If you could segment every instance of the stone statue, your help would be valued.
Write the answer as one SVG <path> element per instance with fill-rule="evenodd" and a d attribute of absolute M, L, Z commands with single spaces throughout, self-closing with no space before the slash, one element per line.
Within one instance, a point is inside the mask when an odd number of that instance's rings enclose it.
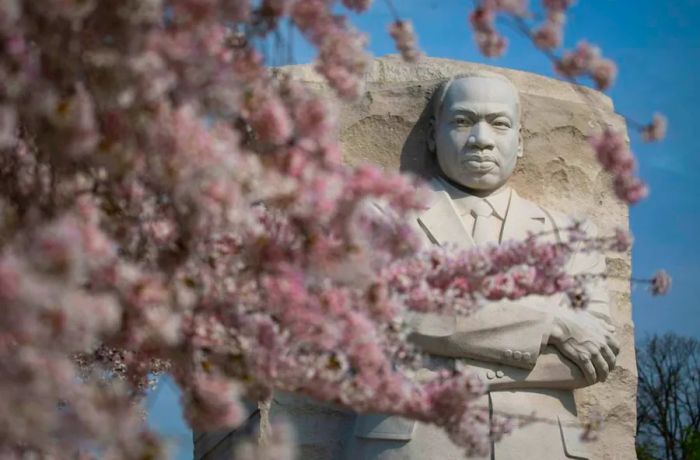
<path fill-rule="evenodd" d="M 390 88 L 367 104 L 349 109 L 352 130 L 368 129 L 353 134 L 349 147 L 358 151 L 348 157 L 376 162 L 386 157 L 367 158 L 360 155 L 377 147 L 387 158 L 397 151 L 378 141 L 391 143 L 396 129 L 417 126 L 416 95 L 424 94 L 421 83 L 434 75 L 460 75 L 445 82 L 432 96 L 432 122 L 427 144 L 436 162 L 430 206 L 416 217 L 415 223 L 427 244 L 449 244 L 464 249 L 483 244 L 496 244 L 509 239 L 523 238 L 529 232 L 547 232 L 548 237 L 556 240 L 573 219 L 520 197 L 508 184 L 522 150 L 520 95 L 511 81 L 502 75 L 486 71 L 473 64 L 431 59 L 421 68 L 406 68 L 394 58 L 377 59 L 370 79 Z M 431 366 L 473 370 L 490 385 L 483 402 L 494 413 L 537 416 L 536 421 L 520 428 L 494 446 L 489 459 L 535 459 L 590 458 L 589 445 L 581 442 L 573 391 L 603 381 L 615 365 L 620 347 L 613 336 L 606 283 L 590 285 L 588 310 L 574 312 L 562 296 L 546 297 L 531 296 L 517 301 L 492 303 L 467 318 L 419 314 L 411 320 L 413 341 L 429 353 Z M 359 459 L 464 459 L 464 453 L 439 428 L 399 417 L 379 414 L 359 415 L 292 395 L 276 393 L 270 415 L 287 417 L 298 433 L 300 460 Z M 530 110 L 567 104 L 559 112 L 536 118 L 557 120 L 564 125 L 584 118 L 582 109 L 571 104 L 568 87 L 558 82 L 528 75 L 537 81 L 525 95 L 533 102 L 533 88 L 538 91 Z M 634 389 L 618 379 L 633 374 L 634 357 L 631 349 L 630 326 L 624 326 L 626 353 L 614 385 L 600 385 L 627 419 L 634 420 Z M 230 458 L 232 445 L 245 430 L 195 434 L 196 459 Z M 572 273 L 604 273 L 606 261 L 602 254 L 577 253 L 567 268 Z M 616 453 L 611 458 L 633 458 L 633 427 L 614 426 L 621 435 L 603 445 Z M 616 318 L 620 321 L 620 292 L 627 292 L 628 285 L 613 287 Z M 298 79 L 318 84 L 309 67 L 295 69 Z M 609 200 L 614 217 L 624 226 L 625 211 Z M 416 151 L 421 146 L 400 134 L 396 142 L 411 144 Z M 597 230 L 588 222 L 584 230 L 592 237 Z M 396 97 L 396 84 L 410 88 Z M 522 86 L 524 77 L 508 70 L 517 80 Z M 386 129 L 376 120 L 392 120 Z M 620 392 L 632 399 L 621 402 Z M 254 413 L 249 423 L 258 423 Z M 590 401 L 590 393 L 582 400 Z"/>
<path fill-rule="evenodd" d="M 576 413 L 572 390 L 605 380 L 613 367 L 619 350 L 609 318 L 607 294 L 601 282 L 591 288 L 589 306 L 585 311 L 572 311 L 561 296 L 547 297 L 532 296 L 518 301 L 492 303 L 469 317 L 459 318 L 422 315 L 414 321 L 413 340 L 429 353 L 442 358 L 444 365 L 475 370 L 490 385 L 487 403 L 493 413 L 521 415 L 535 414 L 538 420 L 523 427 L 493 446 L 492 459 L 534 459 L 589 458 L 576 426 Z M 464 248 L 525 237 L 528 232 L 546 233 L 559 239 L 559 232 L 572 223 L 572 219 L 523 199 L 507 184 L 523 151 L 519 95 L 513 84 L 502 75 L 481 72 L 449 79 L 434 96 L 434 117 L 428 144 L 436 154 L 440 172 L 431 182 L 433 197 L 429 208 L 416 218 L 429 244 L 451 244 Z M 463 459 L 463 451 L 452 444 L 440 430 L 432 426 L 383 415 L 358 415 L 347 449 L 349 459 Z M 606 269 L 603 255 L 578 253 L 567 268 L 572 273 L 602 273 Z M 591 237 L 596 230 L 588 223 L 586 230 Z"/>

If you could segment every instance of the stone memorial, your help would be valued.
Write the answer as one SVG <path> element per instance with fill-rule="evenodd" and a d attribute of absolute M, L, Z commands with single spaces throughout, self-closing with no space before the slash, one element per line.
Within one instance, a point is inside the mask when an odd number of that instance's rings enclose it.
<path fill-rule="evenodd" d="M 610 191 L 608 176 L 599 169 L 585 138 L 603 122 L 623 130 L 623 120 L 613 112 L 610 100 L 599 92 L 527 73 L 449 60 L 425 58 L 419 65 L 409 65 L 392 56 L 375 60 L 367 76 L 364 97 L 341 108 L 341 136 L 346 161 L 352 165 L 367 162 L 420 175 L 431 185 L 430 206 L 415 218 L 427 244 L 449 244 L 463 249 L 525 237 L 528 232 L 543 233 L 555 241 L 575 220 L 583 220 L 588 235 L 610 234 L 615 228 L 628 226 L 627 209 Z M 534 413 L 535 419 L 494 445 L 488 459 L 543 459 L 576 458 L 615 459 L 634 458 L 636 375 L 629 287 L 630 255 L 577 253 L 566 268 L 572 273 L 606 273 L 606 278 L 590 286 L 588 310 L 573 311 L 562 296 L 531 296 L 518 301 L 493 303 L 467 318 L 421 315 L 412 320 L 412 339 L 432 356 L 436 366 L 472 370 L 488 383 L 490 391 L 483 399 L 493 413 L 528 416 Z M 272 401 L 270 416 L 283 415 L 295 426 L 301 459 L 464 459 L 464 453 L 437 427 L 392 416 L 377 414 L 358 415 L 291 395 L 279 394 Z M 224 459 L 245 429 L 229 433 L 195 433 L 196 459 Z M 327 91 L 311 66 L 291 66 L 284 71 L 322 92 Z M 580 424 L 596 413 L 605 424 L 596 441 L 582 442 Z M 258 423 L 254 414 L 247 426 Z"/>

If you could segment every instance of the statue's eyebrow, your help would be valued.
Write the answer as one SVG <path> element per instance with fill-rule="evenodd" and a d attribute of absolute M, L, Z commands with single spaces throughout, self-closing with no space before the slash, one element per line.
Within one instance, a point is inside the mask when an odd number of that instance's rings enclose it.
<path fill-rule="evenodd" d="M 465 115 L 470 118 L 478 118 L 479 116 L 478 112 L 474 111 L 474 110 L 462 107 L 456 106 L 454 107 L 450 107 L 450 113 L 454 115 L 460 114 L 461 115 Z"/>
<path fill-rule="evenodd" d="M 492 120 L 500 117 L 504 117 L 510 119 L 508 120 L 512 120 L 513 116 L 510 112 L 502 111 L 498 112 L 496 112 L 487 114 L 486 117 L 487 119 Z"/>
<path fill-rule="evenodd" d="M 458 106 L 454 106 L 449 108 L 452 115 L 464 115 L 470 118 L 474 118 L 478 119 L 482 116 L 488 120 L 492 120 L 501 117 L 505 117 L 512 121 L 514 116 L 511 112 L 507 111 L 501 111 L 489 113 L 483 115 L 476 111 L 472 109 L 467 108 Z"/>

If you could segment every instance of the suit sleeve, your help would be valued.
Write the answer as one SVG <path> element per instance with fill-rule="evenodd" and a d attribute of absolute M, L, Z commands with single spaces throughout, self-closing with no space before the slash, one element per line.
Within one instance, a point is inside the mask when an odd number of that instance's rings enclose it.
<path fill-rule="evenodd" d="M 410 335 L 410 340 L 429 353 L 441 356 L 457 358 L 469 358 L 497 363 L 507 363 L 511 366 L 530 370 L 535 364 L 551 328 L 553 314 L 506 301 L 491 303 L 471 315 L 464 317 L 429 315 L 413 315 L 410 322 L 414 332 Z"/>

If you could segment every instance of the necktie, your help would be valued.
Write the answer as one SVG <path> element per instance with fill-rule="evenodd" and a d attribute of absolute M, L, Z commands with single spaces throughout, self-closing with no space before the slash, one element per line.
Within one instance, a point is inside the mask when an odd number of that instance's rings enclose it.
<path fill-rule="evenodd" d="M 475 242 L 478 245 L 494 242 L 498 242 L 499 233 L 494 221 L 496 220 L 492 215 L 493 211 L 490 205 L 482 199 L 478 199 L 473 204 L 470 212 L 474 220 L 474 225 L 472 235 Z"/>

